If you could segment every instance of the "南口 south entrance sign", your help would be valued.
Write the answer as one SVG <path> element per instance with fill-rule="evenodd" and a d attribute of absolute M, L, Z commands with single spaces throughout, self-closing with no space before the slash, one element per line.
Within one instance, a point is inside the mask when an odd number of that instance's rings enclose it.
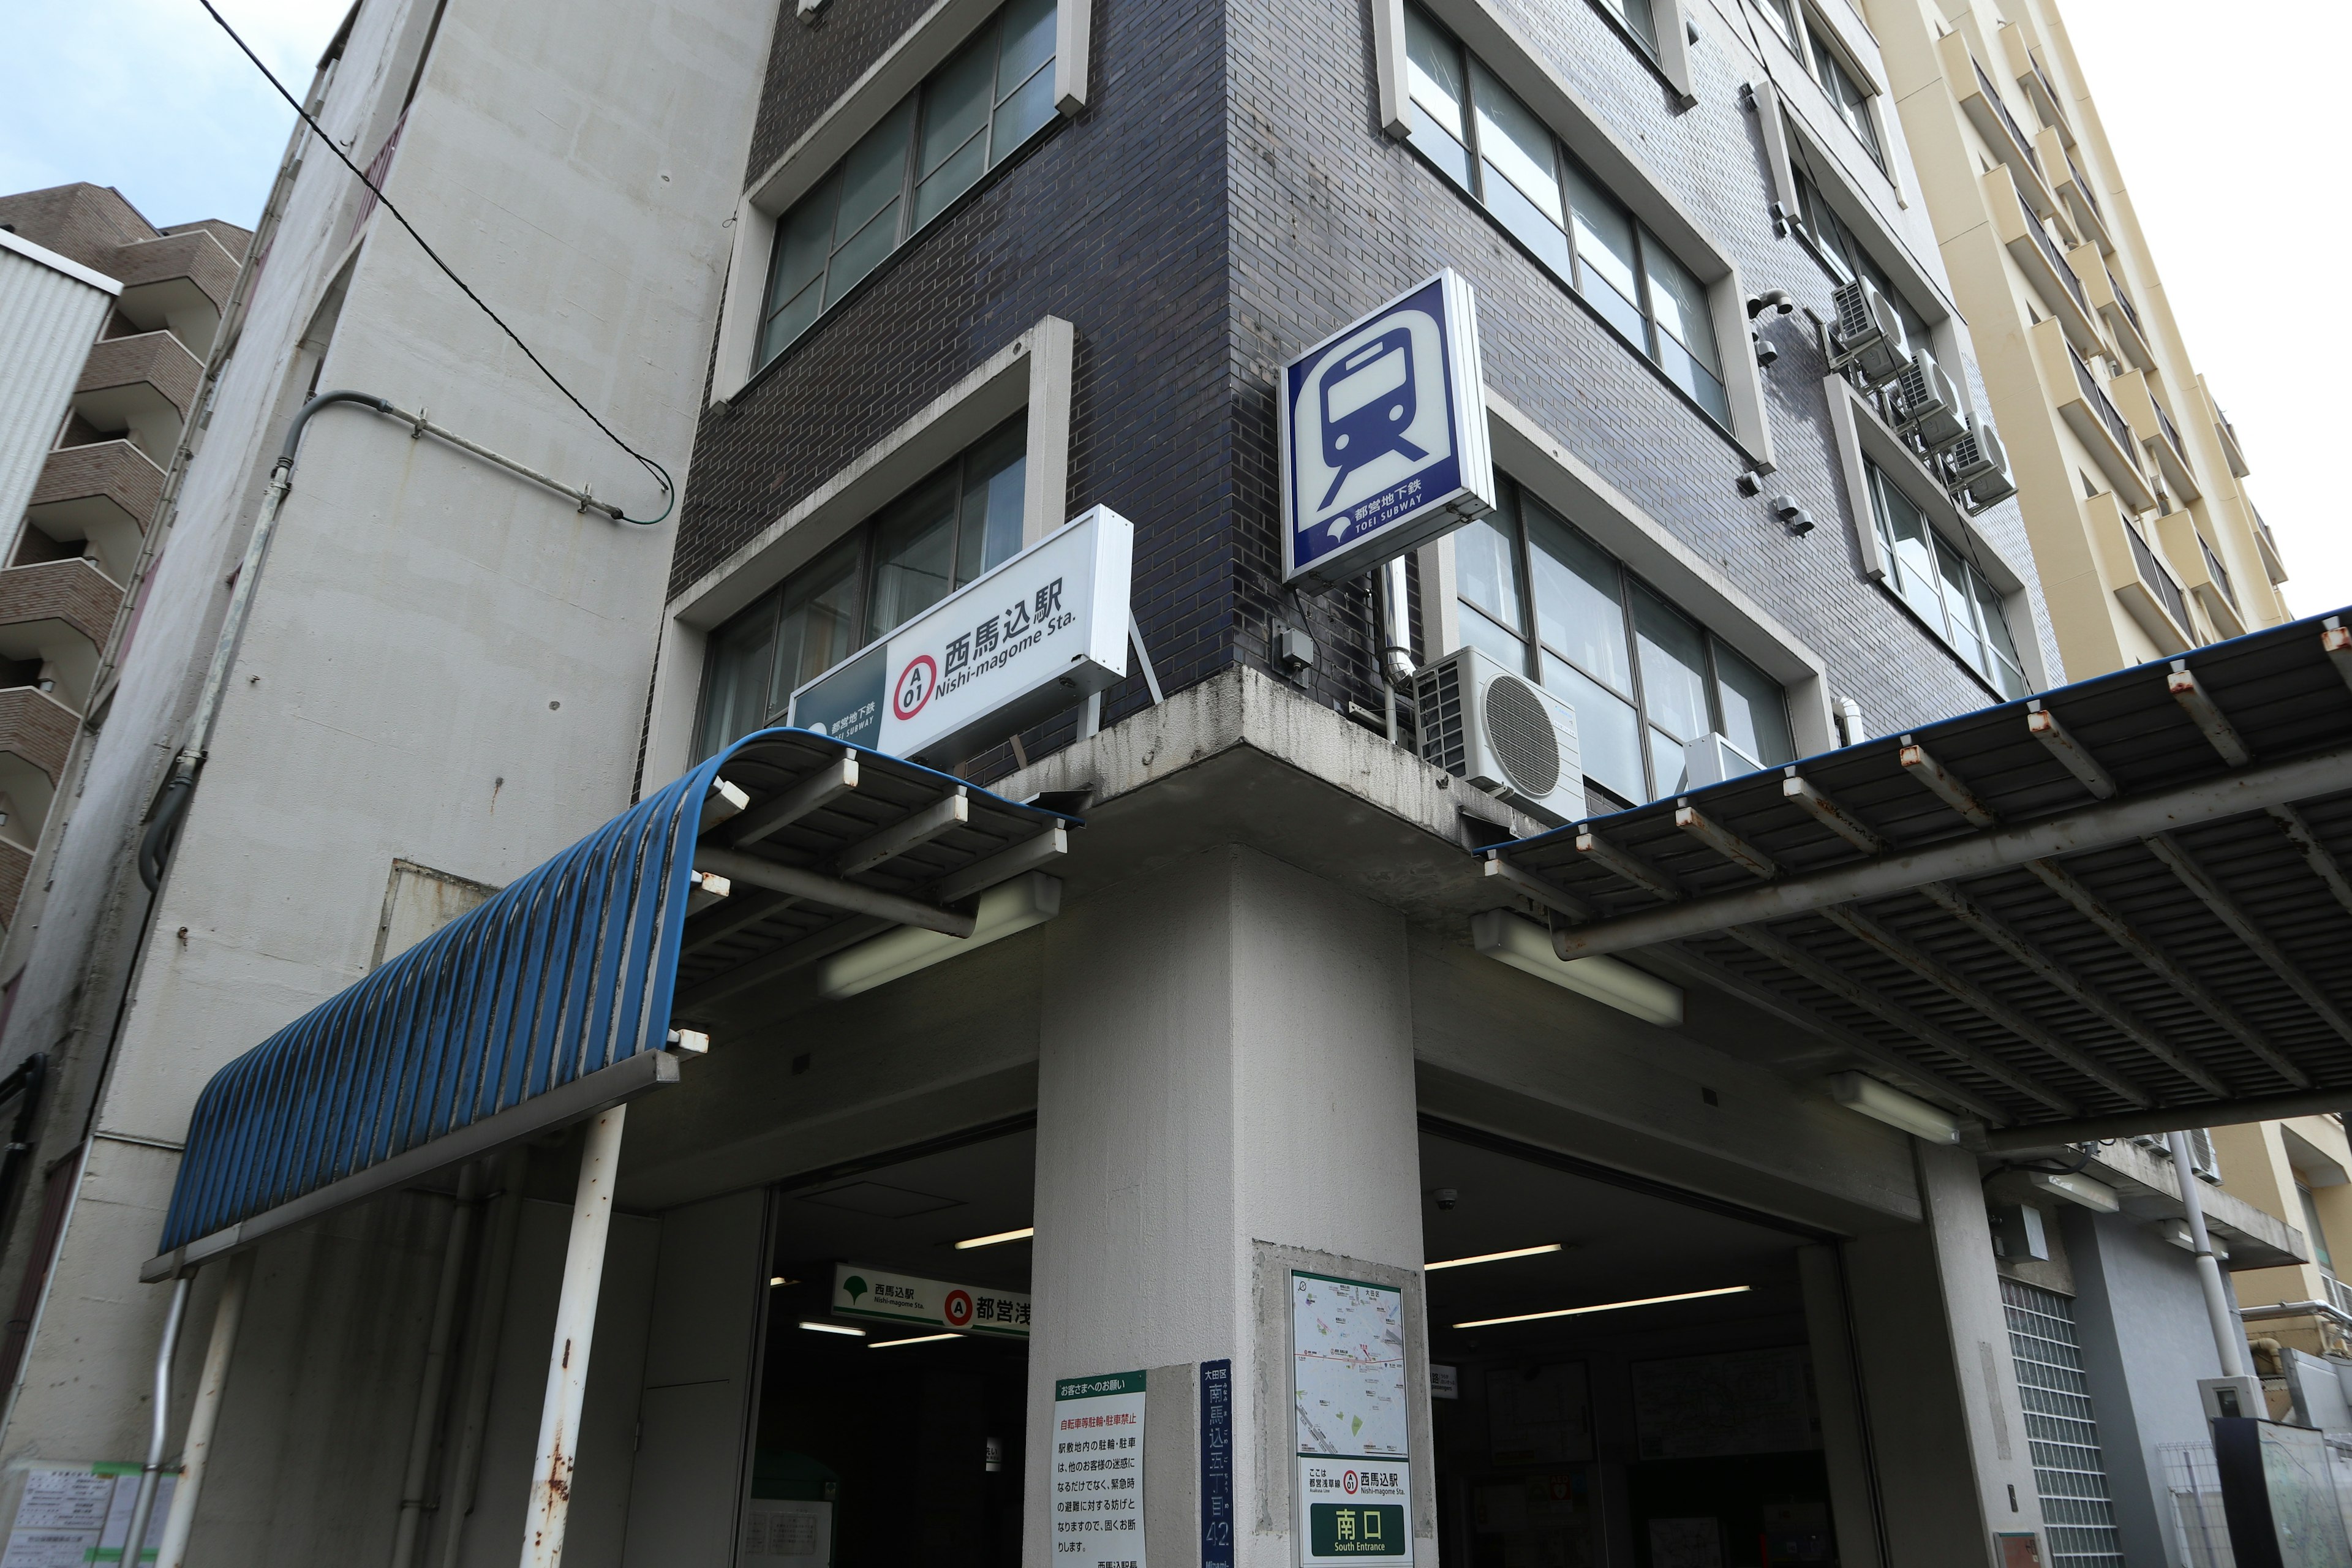
<path fill-rule="evenodd" d="M 1003 563 L 794 692 L 790 723 L 871 749 L 935 765 L 948 765 L 1115 684 L 1127 675 L 1133 524 L 1107 507 L 1096 507 L 1027 550 Z"/>
<path fill-rule="evenodd" d="M 1316 589 L 1332 587 L 1493 509 L 1496 491 L 1486 422 L 1474 293 L 1467 282 L 1447 268 L 1309 350 L 1285 366 L 1279 428 L 1286 579 Z"/>

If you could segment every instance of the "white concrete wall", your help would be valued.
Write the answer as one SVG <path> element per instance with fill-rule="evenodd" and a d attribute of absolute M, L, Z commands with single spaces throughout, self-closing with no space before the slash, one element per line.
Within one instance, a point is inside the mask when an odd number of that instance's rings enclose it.
<path fill-rule="evenodd" d="M 75 1399 L 22 1398 L 0 1440 L 0 1457 L 122 1458 L 139 1447 L 144 1418 L 128 1385 L 142 1382 L 167 1292 L 136 1283 L 195 1094 L 216 1068 L 364 972 L 395 857 L 497 884 L 511 879 L 628 804 L 672 534 L 582 517 L 564 502 L 375 416 L 344 408 L 312 423 L 173 870 L 140 952 L 141 972 L 95 1117 L 103 1132 L 165 1146 L 110 1177 L 122 1225 L 76 1225 L 56 1270 L 26 1362 L 25 1388 L 81 1388 Z M 450 0 L 387 187 L 413 222 L 600 416 L 685 480 L 739 168 L 709 150 L 745 144 L 773 18 L 773 0 L 585 0 L 560 8 Z M 5 1052 L 63 1049 L 59 1104 L 89 1103 L 142 901 L 128 862 L 139 822 L 174 745 L 281 427 L 325 352 L 320 385 L 363 387 L 651 516 L 654 485 L 536 373 L 380 211 L 346 269 L 353 190 L 349 174 L 314 151 L 296 179 L 102 732 L 33 879 L 58 889 L 11 941 L 5 964 L 26 966 Z M 374 0 L 362 7 L 323 121 L 331 134 L 362 138 L 405 88 L 421 0 Z M 404 1431 L 406 1405 L 392 1396 L 366 1418 Z M 229 1447 L 218 1485 L 252 1456 Z"/>

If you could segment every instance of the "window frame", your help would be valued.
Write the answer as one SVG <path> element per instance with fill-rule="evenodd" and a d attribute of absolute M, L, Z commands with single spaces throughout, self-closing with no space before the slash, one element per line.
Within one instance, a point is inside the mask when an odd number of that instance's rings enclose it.
<path fill-rule="evenodd" d="M 1465 185 L 1408 132 L 1407 145 L 1464 194 L 1524 252 L 1559 279 L 1602 324 L 1631 347 L 1678 393 L 1727 435 L 1737 435 L 1730 379 L 1707 282 L 1606 180 L 1455 31 L 1423 5 L 1406 0 L 1406 30 L 1409 37 L 1414 13 L 1454 49 L 1463 85 L 1462 147 L 1469 177 Z M 1482 149 L 1480 83 L 1492 82 L 1549 136 L 1556 200 L 1569 221 L 1561 227 L 1568 264 L 1566 272 L 1517 231 L 1488 194 L 1488 169 L 1494 164 Z M 1584 278 L 1591 267 L 1578 238 L 1575 184 L 1579 179 L 1612 209 L 1633 237 L 1632 271 L 1638 298 L 1628 301 L 1643 319 L 1644 341 L 1636 344 L 1603 308 Z M 1710 305 L 1707 321 L 1716 363 L 1713 370 L 1664 322 L 1656 303 L 1651 260 L 1653 247 L 1690 279 Z M 1713 383 L 1723 404 L 1719 412 L 1673 376 L 1661 341 L 1668 340 Z M 1429 117 L 1408 92 L 1405 114 Z M 1527 197 L 1505 174 L 1504 181 L 1523 201 Z M 1600 286 L 1622 299 L 1615 286 L 1601 279 Z"/>
<path fill-rule="evenodd" d="M 1477 522 L 1504 532 L 1510 552 L 1517 604 L 1511 607 L 1525 629 L 1514 631 L 1454 585 L 1463 613 L 1478 616 L 1520 644 L 1524 655 L 1514 672 L 1569 702 L 1570 697 L 1543 680 L 1543 658 L 1555 658 L 1633 710 L 1647 800 L 1628 802 L 1608 784 L 1585 774 L 1585 791 L 1630 808 L 1674 795 L 1682 785 L 1659 788 L 1660 765 L 1652 735 L 1669 732 L 1651 713 L 1635 608 L 1635 593 L 1643 593 L 1696 633 L 1704 651 L 1708 732 L 1729 738 L 1725 729 L 1721 653 L 1729 653 L 1773 682 L 1780 696 L 1782 723 L 1788 733 L 1791 755 L 1777 760 L 1750 758 L 1760 767 L 1785 765 L 1801 755 L 1794 711 L 1786 686 L 1570 519 L 1516 478 L 1497 470 L 1501 505 Z M 1566 650 L 1544 640 L 1536 602 L 1533 550 L 1525 510 L 1532 501 L 1611 564 L 1616 574 L 1616 594 L 1628 673 L 1624 683 L 1594 672 Z"/>
<path fill-rule="evenodd" d="M 861 140 L 1003 10 L 1005 0 L 936 0 L 759 175 L 749 181 L 737 203 L 709 397 L 712 407 L 731 404 L 787 355 L 756 358 L 778 219 L 829 176 Z M 1076 117 L 1087 104 L 1094 0 L 1057 0 L 1055 23 L 1054 104 L 1056 113 L 1013 153 L 982 174 L 959 203 L 992 184 L 1001 169 L 1011 169 L 1062 121 Z"/>

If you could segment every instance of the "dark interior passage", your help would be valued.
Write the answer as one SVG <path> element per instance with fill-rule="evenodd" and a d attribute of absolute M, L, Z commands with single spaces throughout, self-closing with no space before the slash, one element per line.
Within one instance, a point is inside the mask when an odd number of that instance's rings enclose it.
<path fill-rule="evenodd" d="M 1034 1134 L 1024 1131 L 776 1193 L 760 1382 L 736 1561 L 745 1568 L 882 1568 L 912 1561 L 1016 1568 L 1020 1559 L 1030 1245 L 1024 1237 L 956 1247 L 1027 1227 L 1034 1196 Z"/>
<path fill-rule="evenodd" d="M 1796 1254 L 1808 1237 L 1488 1147 L 1427 1133 L 1422 1140 L 1426 1258 L 1433 1265 L 1535 1247 L 1528 1255 L 1435 1268 L 1428 1275 L 1441 1560 L 1472 1568 L 1773 1568 L 1837 1562 Z"/>

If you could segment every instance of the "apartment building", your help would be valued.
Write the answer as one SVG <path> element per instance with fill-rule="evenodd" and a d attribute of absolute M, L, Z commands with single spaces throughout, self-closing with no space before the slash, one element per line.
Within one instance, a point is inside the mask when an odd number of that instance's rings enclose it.
<path fill-rule="evenodd" d="M 103 1499 L 163 1567 L 340 1557 L 653 1565 L 1460 1563 L 2106 1564 L 2164 1538 L 2137 1439 L 2231 1371 L 2191 1306 L 2160 1365 L 2118 1364 L 2092 1298 L 2176 1268 L 2199 1183 L 2133 1142 L 2060 1171 L 2083 1142 L 2267 1115 L 2352 1089 L 2328 1016 L 2258 978 L 2260 942 L 2343 967 L 2323 882 L 2246 850 L 2248 812 L 2300 802 L 2324 854 L 2352 853 L 2352 691 L 2315 625 L 2069 689 L 2046 739 L 2020 700 L 2068 677 L 1962 305 L 1861 17 L 1685 0 L 1190 4 L 1188 0 L 586 0 L 557 19 L 479 0 L 361 0 L 306 94 L 389 206 L 297 134 L 272 195 L 211 416 L 67 835 L 34 868 L 55 890 L 0 950 L 17 987 L 0 1067 L 46 1048 L 84 1069 L 47 1101 L 0 1275 L 27 1322 L 0 1436 L 0 1519 L 57 1534 L 58 1499 Z M 2264 890 L 2257 918 L 2189 918 L 2133 858 L 2152 811 L 2186 862 Z M 2294 1232 L 2225 1191 L 2202 1205 L 2233 1267 L 2299 1263 Z M 677 485 L 671 514 L 649 478 L 431 265 L 395 205 L 588 408 Z M 1969 445 L 1927 446 L 1894 390 L 1928 344 Z M 2197 947 L 2193 994 L 2140 962 L 2156 929 Z M 1859 279 L 1906 311 L 1892 331 L 1844 319 Z M 2253 1043 L 2212 1026 L 2205 1005 L 2260 1012 Z M 2039 1463 L 2053 1419 L 2074 1463 Z"/>
<path fill-rule="evenodd" d="M 2068 672 L 2079 678 L 2284 622 L 2285 563 L 2244 485 L 2249 469 L 2240 437 L 2189 354 L 2055 0 L 1954 5 L 1866 0 L 1862 7 L 1887 60 L 1886 89 L 1911 145 L 1917 187 L 1974 342 Z"/>
<path fill-rule="evenodd" d="M 3 496 L 13 531 L 0 581 L 0 701 L 9 708 L 0 769 L 0 928 L 15 923 L 33 860 L 47 831 L 80 721 L 102 710 L 113 674 L 103 656 L 128 611 L 125 586 L 134 580 L 165 486 L 205 386 L 205 372 L 251 233 L 226 221 L 205 220 L 157 229 L 113 188 L 80 184 L 0 196 L 0 231 L 42 252 L 85 270 L 90 286 L 110 293 L 110 305 L 81 343 L 66 393 L 24 413 L 45 435 L 29 493 Z"/>

